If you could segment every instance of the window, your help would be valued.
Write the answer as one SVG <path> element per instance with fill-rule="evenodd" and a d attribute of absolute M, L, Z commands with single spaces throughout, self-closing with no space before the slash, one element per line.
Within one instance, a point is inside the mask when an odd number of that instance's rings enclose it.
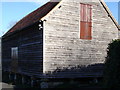
<path fill-rule="evenodd" d="M 92 6 L 88 4 L 82 4 L 81 2 L 80 7 L 80 39 L 84 39 L 91 40 L 92 38 L 91 32 L 92 22 L 91 23 L 92 17 L 92 7 L 91 9 Z"/>
<path fill-rule="evenodd" d="M 17 72 L 18 64 L 18 47 L 12 47 L 11 50 L 11 60 L 12 58 L 11 63 L 11 71 L 13 72 Z"/>
<path fill-rule="evenodd" d="M 12 60 L 17 60 L 18 58 L 18 47 L 14 47 L 12 48 L 11 49 L 11 54 Z"/>

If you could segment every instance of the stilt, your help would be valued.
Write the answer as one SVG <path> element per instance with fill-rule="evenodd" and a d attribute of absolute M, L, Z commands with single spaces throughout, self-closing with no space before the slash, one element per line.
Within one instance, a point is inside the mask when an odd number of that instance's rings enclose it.
<path fill-rule="evenodd" d="M 13 81 L 16 85 L 17 81 L 17 76 L 18 75 L 14 74 L 14 79 Z"/>
<path fill-rule="evenodd" d="M 40 88 L 48 88 L 48 84 L 47 79 L 42 79 L 40 83 Z"/>
<path fill-rule="evenodd" d="M 17 77 L 16 73 L 14 76 L 14 80 L 16 81 Z"/>
<path fill-rule="evenodd" d="M 9 80 L 11 80 L 11 73 L 9 73 Z"/>
<path fill-rule="evenodd" d="M 33 82 L 33 77 L 31 77 L 31 87 L 35 86 L 33 84 L 34 80 Z"/>
<path fill-rule="evenodd" d="M 25 84 L 25 79 L 23 75 L 22 78 L 22 84 Z"/>
<path fill-rule="evenodd" d="M 27 76 L 27 77 L 23 79 L 26 79 L 26 83 L 27 85 L 31 85 L 31 78 Z"/>
<path fill-rule="evenodd" d="M 95 82 L 93 83 L 98 83 L 98 79 L 96 78 L 95 77 L 93 81 Z"/>

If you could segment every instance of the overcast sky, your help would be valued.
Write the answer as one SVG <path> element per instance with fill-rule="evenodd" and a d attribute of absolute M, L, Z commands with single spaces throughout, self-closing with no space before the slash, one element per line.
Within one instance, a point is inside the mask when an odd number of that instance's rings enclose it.
<path fill-rule="evenodd" d="M 11 28 L 14 24 L 25 16 L 39 7 L 48 1 L 50 0 L 2 0 L 0 3 L 0 36 L 1 36 Z M 106 2 L 106 3 L 110 9 L 113 15 L 118 22 L 118 2 L 116 2 L 120 0 L 105 0 Z M 115 2 L 112 2 L 113 1 Z"/>

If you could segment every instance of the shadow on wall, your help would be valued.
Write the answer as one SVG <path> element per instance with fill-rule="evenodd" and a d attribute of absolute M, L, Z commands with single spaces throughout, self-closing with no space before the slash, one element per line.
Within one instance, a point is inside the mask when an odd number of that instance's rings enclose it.
<path fill-rule="evenodd" d="M 92 64 L 87 66 L 79 66 L 68 68 L 66 67 L 62 69 L 58 67 L 54 72 L 49 72 L 44 76 L 51 78 L 76 78 L 91 77 L 102 77 L 103 76 L 104 64 L 100 63 L 96 64 Z"/>

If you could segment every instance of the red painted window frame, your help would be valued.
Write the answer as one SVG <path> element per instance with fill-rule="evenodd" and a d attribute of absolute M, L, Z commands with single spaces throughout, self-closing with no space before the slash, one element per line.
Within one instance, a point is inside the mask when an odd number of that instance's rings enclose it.
<path fill-rule="evenodd" d="M 92 5 L 88 4 L 80 3 L 80 39 L 82 39 L 91 40 L 92 38 Z"/>

